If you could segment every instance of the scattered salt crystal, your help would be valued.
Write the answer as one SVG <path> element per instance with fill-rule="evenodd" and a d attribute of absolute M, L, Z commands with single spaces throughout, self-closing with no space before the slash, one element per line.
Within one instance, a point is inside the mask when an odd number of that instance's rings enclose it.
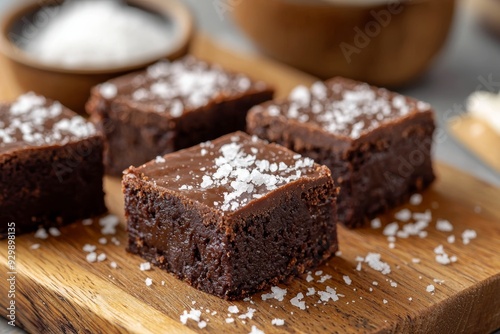
<path fill-rule="evenodd" d="M 422 239 L 427 237 L 428 236 L 428 232 L 426 231 L 420 231 L 418 234 L 419 237 L 422 238 Z"/>
<path fill-rule="evenodd" d="M 228 309 L 229 312 L 234 314 L 239 313 L 239 310 L 237 306 L 235 305 L 231 305 L 233 306 L 229 306 Z"/>
<path fill-rule="evenodd" d="M 61 232 L 55 227 L 50 227 L 49 230 L 49 234 L 52 236 L 57 237 L 61 235 Z"/>
<path fill-rule="evenodd" d="M 409 201 L 411 205 L 420 205 L 422 202 L 422 195 L 417 193 L 411 196 Z"/>
<path fill-rule="evenodd" d="M 458 261 L 458 259 L 456 255 L 452 255 L 450 258 L 450 262 L 454 263 Z"/>
<path fill-rule="evenodd" d="M 292 305 L 297 307 L 301 309 L 301 310 L 305 310 L 306 309 L 305 302 L 301 300 L 305 297 L 304 296 L 303 293 L 298 293 L 297 296 L 293 297 L 290 301 Z"/>
<path fill-rule="evenodd" d="M 412 261 L 413 263 L 417 264 L 421 262 L 422 261 L 418 258 L 413 258 Z"/>
<path fill-rule="evenodd" d="M 373 281 L 372 284 L 372 285 L 377 286 L 378 286 L 378 282 L 377 281 Z"/>
<path fill-rule="evenodd" d="M 110 264 L 110 267 L 114 269 L 116 269 L 118 266 L 116 262 L 112 261 Z"/>
<path fill-rule="evenodd" d="M 104 235 L 116 234 L 116 227 L 119 223 L 119 220 L 117 216 L 111 214 L 106 216 L 99 219 L 99 223 L 102 227 L 101 232 Z"/>
<path fill-rule="evenodd" d="M 191 309 L 189 313 L 185 310 L 184 311 L 180 318 L 181 323 L 185 325 L 186 324 L 188 319 L 195 320 L 193 321 L 200 322 L 201 311 L 199 310 Z M 147 283 L 146 281 L 146 285 L 148 285 Z"/>
<path fill-rule="evenodd" d="M 238 316 L 238 318 L 243 319 L 252 319 L 254 314 L 256 311 L 255 309 L 248 307 L 247 309 L 247 313 L 242 314 Z"/>
<path fill-rule="evenodd" d="M 285 322 L 283 319 L 275 318 L 276 319 L 272 319 L 271 324 L 275 326 L 283 326 Z"/>
<path fill-rule="evenodd" d="M 391 287 L 396 287 L 399 285 L 395 282 L 392 282 L 390 283 Z"/>
<path fill-rule="evenodd" d="M 105 253 L 102 253 L 98 255 L 97 258 L 97 262 L 101 262 L 105 261 L 107 257 Z"/>
<path fill-rule="evenodd" d="M 107 239 L 104 237 L 100 237 L 102 238 L 99 238 L 98 242 L 103 245 L 107 244 Z"/>
<path fill-rule="evenodd" d="M 395 218 L 400 221 L 406 222 L 407 221 L 411 218 L 411 211 L 408 209 L 402 209 L 395 214 Z"/>
<path fill-rule="evenodd" d="M 384 275 L 390 274 L 391 270 L 389 265 L 385 262 L 381 261 L 381 255 L 377 253 L 368 253 L 366 257 L 365 258 L 365 263 L 366 263 L 373 269 L 380 272 Z"/>
<path fill-rule="evenodd" d="M 454 243 L 455 241 L 455 236 L 453 235 L 451 235 L 447 237 L 448 244 L 449 243 Z"/>
<path fill-rule="evenodd" d="M 39 249 L 40 248 L 40 244 L 36 243 L 34 245 L 33 243 L 30 247 L 30 249 L 35 250 Z"/>
<path fill-rule="evenodd" d="M 93 219 L 87 218 L 88 219 L 83 219 L 82 221 L 82 225 L 87 226 L 92 225 L 93 221 Z"/>
<path fill-rule="evenodd" d="M 204 321 L 200 321 L 198 324 L 198 327 L 201 329 L 205 328 L 207 325 L 208 324 Z"/>
<path fill-rule="evenodd" d="M 477 238 L 477 234 L 475 230 L 470 229 L 466 229 L 462 234 L 462 240 L 464 245 L 466 245 L 470 243 L 470 240 Z"/>
<path fill-rule="evenodd" d="M 330 275 L 324 275 L 322 276 L 321 276 L 320 280 L 316 280 L 318 281 L 316 282 L 323 283 L 327 280 L 332 278 L 332 276 Z"/>
<path fill-rule="evenodd" d="M 306 281 L 309 282 L 313 281 L 314 279 L 312 275 L 310 274 L 308 274 L 306 278 Z"/>
<path fill-rule="evenodd" d="M 315 294 L 316 292 L 315 288 L 314 287 L 310 287 L 309 289 L 308 287 L 308 293 L 307 291 L 306 296 L 310 296 Z"/>
<path fill-rule="evenodd" d="M 342 251 L 339 250 L 335 252 L 335 256 L 339 257 L 342 256 Z"/>
<path fill-rule="evenodd" d="M 140 266 L 140 270 L 143 271 L 147 271 L 151 270 L 151 266 L 150 262 L 144 262 L 146 263 L 141 263 Z"/>
<path fill-rule="evenodd" d="M 356 268 L 357 271 L 361 271 L 362 269 L 362 262 L 358 262 Z"/>
<path fill-rule="evenodd" d="M 389 243 L 388 246 L 390 249 L 394 249 L 395 247 L 395 243 Z"/>
<path fill-rule="evenodd" d="M 439 231 L 445 232 L 449 232 L 453 231 L 453 226 L 448 220 L 438 219 L 436 223 L 436 229 Z"/>
<path fill-rule="evenodd" d="M 316 271 L 315 274 L 317 276 L 319 276 L 323 274 L 323 271 Z"/>
<path fill-rule="evenodd" d="M 260 330 L 254 325 L 252 325 L 251 330 L 252 331 L 248 334 L 266 334 L 261 330 Z"/>
<path fill-rule="evenodd" d="M 399 226 L 397 222 L 393 222 L 385 226 L 384 230 L 383 231 L 383 235 L 388 236 L 394 236 L 398 230 L 399 228 Z"/>
<path fill-rule="evenodd" d="M 286 296 L 287 290 L 288 289 L 282 289 L 276 286 L 271 287 L 271 289 L 272 292 L 267 294 L 264 294 L 261 296 L 262 300 L 273 299 L 273 298 L 279 301 L 283 301 L 285 294 Z"/>
<path fill-rule="evenodd" d="M 433 281 L 438 284 L 441 285 L 445 282 L 445 281 L 441 279 L 434 278 Z"/>
<path fill-rule="evenodd" d="M 228 317 L 230 318 L 226 318 L 225 321 L 227 323 L 233 323 L 234 322 L 234 318 Z"/>
<path fill-rule="evenodd" d="M 89 263 L 93 263 L 97 261 L 97 254 L 94 252 L 89 252 L 91 253 L 87 254 L 86 259 Z"/>
<path fill-rule="evenodd" d="M 434 285 L 430 284 L 432 285 L 428 285 L 426 288 L 426 291 L 430 293 L 434 292 L 435 290 L 435 289 Z"/>
<path fill-rule="evenodd" d="M 352 281 L 350 277 L 348 275 L 344 275 L 343 278 L 344 282 L 348 285 L 351 285 Z"/>
<path fill-rule="evenodd" d="M 407 299 L 411 302 L 413 299 L 414 298 L 410 297 Z"/>
<path fill-rule="evenodd" d="M 148 277 L 148 278 L 145 279 L 145 282 L 146 286 L 151 286 L 153 282 L 153 281 L 152 279 Z"/>
<path fill-rule="evenodd" d="M 317 302 L 328 302 L 330 299 L 334 301 L 335 302 L 339 300 L 340 295 L 336 293 L 336 290 L 328 286 L 327 286 L 325 291 L 318 291 L 317 293 L 320 297 L 320 301 Z"/>
<path fill-rule="evenodd" d="M 412 216 L 414 220 L 419 221 L 419 220 L 429 222 L 432 220 L 432 214 L 430 210 L 427 210 L 423 213 L 417 213 L 419 212 L 413 213 L 413 215 Z"/>
<path fill-rule="evenodd" d="M 383 303 L 386 304 L 389 302 L 385 299 L 383 299 Z"/>
<path fill-rule="evenodd" d="M 83 249 L 84 252 L 94 252 L 96 250 L 96 246 L 94 245 L 89 244 L 85 244 L 82 249 Z"/>
<path fill-rule="evenodd" d="M 49 235 L 48 235 L 47 231 L 43 228 L 39 228 L 35 233 L 34 237 L 36 238 L 43 239 L 47 239 Z"/>
<path fill-rule="evenodd" d="M 374 218 L 376 219 L 371 220 L 371 228 L 373 229 L 377 229 L 381 227 L 382 225 L 381 220 L 378 218 Z"/>

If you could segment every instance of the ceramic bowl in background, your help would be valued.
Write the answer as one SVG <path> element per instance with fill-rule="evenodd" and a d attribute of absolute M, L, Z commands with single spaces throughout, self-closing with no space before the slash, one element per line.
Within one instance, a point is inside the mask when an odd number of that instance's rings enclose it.
<path fill-rule="evenodd" d="M 59 4 L 63 1 L 45 0 L 25 2 L 20 6 L 14 7 L 4 15 L 0 28 L 0 51 L 7 60 L 17 85 L 24 91 L 32 91 L 58 101 L 77 112 L 83 113 L 85 103 L 89 96 L 91 87 L 106 80 L 136 70 L 141 69 L 158 60 L 158 56 L 151 57 L 119 66 L 110 66 L 106 68 L 67 68 L 50 65 L 40 61 L 34 56 L 23 51 L 14 40 L 20 36 L 24 25 L 29 24 L 36 26 L 37 22 L 32 22 L 35 13 L 49 9 L 55 3 Z M 175 59 L 187 53 L 193 30 L 193 22 L 191 14 L 183 4 L 176 0 L 128 0 L 128 4 L 157 14 L 169 21 L 174 31 L 169 52 L 159 58 Z"/>
<path fill-rule="evenodd" d="M 408 83 L 422 74 L 429 66 L 432 60 L 444 44 L 452 22 L 455 4 L 455 0 L 411 0 L 398 2 L 387 0 L 239 0 L 233 7 L 233 15 L 237 23 L 264 53 L 283 62 L 322 78 L 327 78 L 338 75 L 372 83 L 377 85 L 394 87 Z"/>

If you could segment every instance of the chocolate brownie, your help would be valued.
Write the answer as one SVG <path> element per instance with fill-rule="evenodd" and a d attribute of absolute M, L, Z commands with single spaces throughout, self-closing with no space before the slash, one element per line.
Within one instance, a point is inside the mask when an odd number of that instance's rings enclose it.
<path fill-rule="evenodd" d="M 251 107 L 272 98 L 273 90 L 262 81 L 254 81 L 244 75 L 227 71 L 216 65 L 199 60 L 191 56 L 170 63 L 163 61 L 153 65 L 145 71 L 124 76 L 100 85 L 94 88 L 86 108 L 92 119 L 105 134 L 107 141 L 104 159 L 107 173 L 121 175 L 124 169 L 132 165 L 137 166 L 157 156 L 183 149 L 237 130 L 244 130 L 246 114 Z"/>
<path fill-rule="evenodd" d="M 13 104 L 0 104 L 0 237 L 5 237 L 7 233 L 7 225 L 14 221 L 17 234 L 33 230 L 40 226 L 59 226 L 79 219 L 101 214 L 106 212 L 102 182 L 104 168 L 102 163 L 103 139 L 97 132 L 93 124 L 56 102 L 49 101 L 32 93 L 20 96 Z"/>
<path fill-rule="evenodd" d="M 203 291 L 228 299 L 238 299 L 292 277 L 318 265 L 331 256 L 337 249 L 335 198 L 337 191 L 328 168 L 314 163 L 312 159 L 305 158 L 278 145 L 265 143 L 240 131 L 206 143 L 160 157 L 138 168 L 130 167 L 123 177 L 123 189 L 125 196 L 125 211 L 129 235 L 129 250 Z"/>
<path fill-rule="evenodd" d="M 309 88 L 300 86 L 293 90 L 287 100 L 265 103 L 252 109 L 247 118 L 249 133 L 280 144 L 329 167 L 334 178 L 341 188 L 338 198 L 338 209 L 339 221 L 350 227 L 360 226 L 368 219 L 387 209 L 405 202 L 411 194 L 428 186 L 434 179 L 431 157 L 432 136 L 435 129 L 433 111 L 429 104 L 379 88 L 351 80 L 338 77 L 325 82 L 316 82 Z"/>

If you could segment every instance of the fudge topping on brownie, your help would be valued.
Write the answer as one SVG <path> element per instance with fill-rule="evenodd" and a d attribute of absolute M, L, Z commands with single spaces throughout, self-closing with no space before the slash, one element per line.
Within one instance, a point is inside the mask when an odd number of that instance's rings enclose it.
<path fill-rule="evenodd" d="M 432 108 L 429 104 L 394 93 L 382 88 L 378 88 L 348 79 L 337 77 L 325 82 L 315 82 L 310 89 L 304 86 L 299 86 L 294 89 L 287 100 L 279 103 L 271 103 L 256 107 L 255 109 L 263 109 L 271 116 L 284 116 L 302 123 L 307 123 L 321 128 L 333 134 L 349 137 L 355 139 L 385 123 L 404 117 L 412 113 L 428 111 Z"/>
<path fill-rule="evenodd" d="M 132 168 L 135 172 L 156 185 L 185 195 L 187 197 L 228 212 L 236 211 L 254 199 L 258 199 L 270 192 L 302 177 L 318 177 L 328 170 L 319 168 L 312 159 L 304 157 L 278 145 L 270 144 L 240 132 L 236 132 L 220 138 L 212 142 L 207 142 L 195 147 L 169 154 L 166 161 L 163 157 L 158 157 L 154 160 L 138 168 Z"/>
<path fill-rule="evenodd" d="M 57 102 L 49 101 L 44 98 L 33 93 L 28 93 L 19 97 L 16 101 L 11 104 L 0 104 L 0 153 L 4 153 L 11 150 L 37 146 L 54 145 L 63 145 L 69 142 L 80 140 L 95 135 L 96 131 L 94 125 L 88 122 L 82 117 L 69 110 Z"/>
<path fill-rule="evenodd" d="M 253 81 L 245 75 L 229 72 L 217 65 L 204 62 L 189 55 L 182 59 L 174 62 L 162 61 L 150 66 L 147 71 L 123 77 L 112 80 L 99 86 L 98 90 L 102 97 L 132 106 L 140 106 L 141 110 L 166 114 L 174 118 L 181 116 L 183 112 L 201 107 L 213 101 L 223 100 L 241 97 L 245 92 L 258 91 L 267 88 L 266 83 L 259 81 Z"/>

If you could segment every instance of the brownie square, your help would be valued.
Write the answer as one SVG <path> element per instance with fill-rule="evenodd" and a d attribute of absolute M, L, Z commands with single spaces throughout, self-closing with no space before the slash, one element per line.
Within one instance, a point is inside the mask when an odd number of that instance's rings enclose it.
<path fill-rule="evenodd" d="M 223 69 L 219 66 L 199 60 L 191 56 L 170 63 L 163 61 L 153 65 L 144 71 L 117 78 L 94 88 L 86 108 L 92 119 L 106 135 L 105 159 L 106 173 L 121 175 L 124 169 L 132 165 L 137 166 L 146 162 L 157 156 L 183 149 L 237 130 L 244 130 L 248 110 L 253 106 L 271 99 L 274 91 L 262 81 L 254 81 L 245 75 L 231 72 Z"/>
<path fill-rule="evenodd" d="M 429 104 L 379 88 L 344 78 L 337 77 L 325 82 L 316 82 L 309 89 L 303 86 L 297 87 L 286 100 L 265 103 L 252 109 L 247 116 L 248 132 L 267 140 L 275 142 L 329 167 L 332 172 L 332 176 L 340 186 L 340 193 L 338 197 L 338 209 L 339 221 L 352 228 L 363 225 L 365 221 L 390 208 L 405 202 L 411 194 L 427 187 L 435 178 L 433 171 L 431 157 L 432 136 L 435 128 L 433 112 Z"/>
<path fill-rule="evenodd" d="M 80 219 L 97 215 L 106 212 L 102 182 L 104 168 L 102 163 L 103 139 L 96 131 L 94 125 L 58 103 L 47 100 L 43 97 L 30 93 L 21 96 L 11 104 L 0 104 L 0 238 L 6 237 L 8 224 L 15 222 L 16 233 L 24 233 L 35 229 L 39 226 L 59 226 Z"/>
<path fill-rule="evenodd" d="M 128 250 L 166 270 L 198 289 L 228 299 L 238 299 L 299 274 L 322 263 L 337 250 L 335 199 L 337 191 L 328 168 L 316 164 L 311 160 L 278 145 L 269 144 L 241 132 L 237 132 L 206 143 L 160 157 L 138 168 L 130 167 L 123 177 L 123 189 L 125 196 L 125 214 L 128 226 L 129 238 Z"/>

